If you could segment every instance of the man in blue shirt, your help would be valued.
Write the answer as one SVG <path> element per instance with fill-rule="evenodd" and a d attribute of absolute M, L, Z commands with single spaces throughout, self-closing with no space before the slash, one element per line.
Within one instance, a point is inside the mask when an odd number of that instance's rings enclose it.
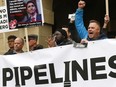
<path fill-rule="evenodd" d="M 87 30 L 84 25 L 83 18 L 83 9 L 85 6 L 86 5 L 84 1 L 80 0 L 78 3 L 78 9 L 76 10 L 75 17 L 75 23 L 76 29 L 81 39 L 85 39 L 89 41 L 103 39 L 107 38 L 106 34 L 103 32 L 102 31 L 103 29 L 101 31 L 100 23 L 98 21 L 94 20 L 92 20 L 89 22 L 88 31 Z M 104 19 L 104 23 L 103 28 L 105 28 L 106 28 L 109 21 L 109 17 L 107 14 Z"/>

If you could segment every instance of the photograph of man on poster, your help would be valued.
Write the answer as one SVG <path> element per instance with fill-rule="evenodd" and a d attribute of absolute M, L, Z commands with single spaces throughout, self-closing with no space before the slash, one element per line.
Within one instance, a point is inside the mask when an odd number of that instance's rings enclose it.
<path fill-rule="evenodd" d="M 27 2 L 26 5 L 26 15 L 25 15 L 23 20 L 21 21 L 24 22 L 37 22 L 42 20 L 41 17 L 41 15 L 37 9 L 36 3 L 33 1 L 31 0 Z"/>

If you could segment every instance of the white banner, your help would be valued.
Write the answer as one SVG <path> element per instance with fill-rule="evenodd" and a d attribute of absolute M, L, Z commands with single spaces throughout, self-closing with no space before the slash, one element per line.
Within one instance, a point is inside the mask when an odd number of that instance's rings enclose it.
<path fill-rule="evenodd" d="M 114 39 L 105 39 L 107 40 L 93 41 L 89 42 L 87 48 L 76 48 L 72 46 L 74 45 L 68 45 L 59 47 L 49 48 L 44 49 L 31 52 L 24 53 L 13 55 L 1 55 L 0 58 L 0 87 L 116 87 L 116 40 Z"/>

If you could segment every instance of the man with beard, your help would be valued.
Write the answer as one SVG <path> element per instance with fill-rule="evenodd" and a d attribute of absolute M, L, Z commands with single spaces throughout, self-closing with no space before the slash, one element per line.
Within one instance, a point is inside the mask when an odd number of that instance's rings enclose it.
<path fill-rule="evenodd" d="M 52 37 L 48 38 L 47 43 L 48 43 L 48 47 L 52 47 L 61 46 L 65 45 L 72 44 L 72 41 L 68 40 L 66 31 L 62 29 L 57 29 L 53 35 Z"/>

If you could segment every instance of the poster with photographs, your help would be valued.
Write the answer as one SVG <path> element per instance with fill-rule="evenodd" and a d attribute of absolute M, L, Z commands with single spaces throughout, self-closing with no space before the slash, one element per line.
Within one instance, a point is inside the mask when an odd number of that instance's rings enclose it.
<path fill-rule="evenodd" d="M 8 13 L 9 25 L 10 29 L 22 28 L 35 25 L 42 25 L 42 24 L 44 21 L 43 13 L 42 0 L 6 0 L 7 9 Z"/>

